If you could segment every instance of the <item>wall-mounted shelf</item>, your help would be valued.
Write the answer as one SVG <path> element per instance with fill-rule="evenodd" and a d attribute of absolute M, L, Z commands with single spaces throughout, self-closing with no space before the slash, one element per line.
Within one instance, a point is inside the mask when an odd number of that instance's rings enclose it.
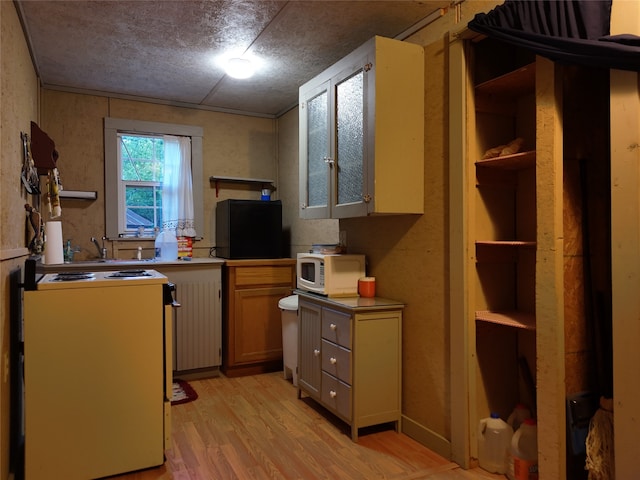
<path fill-rule="evenodd" d="M 484 310 L 486 311 L 476 311 L 475 314 L 476 321 L 498 324 L 526 330 L 534 331 L 536 328 L 535 314 L 533 313 L 517 311 L 507 311 L 501 312 Z"/>
<path fill-rule="evenodd" d="M 216 193 L 216 197 L 218 197 L 219 191 L 219 183 L 235 183 L 253 185 L 257 186 L 261 189 L 264 188 L 268 188 L 272 191 L 276 189 L 275 185 L 273 180 L 269 179 L 245 178 L 240 177 L 218 176 L 210 176 L 209 181 L 215 184 Z"/>
<path fill-rule="evenodd" d="M 97 191 L 78 191 L 66 190 L 62 190 L 58 193 L 60 198 L 68 198 L 88 200 L 97 200 Z"/>

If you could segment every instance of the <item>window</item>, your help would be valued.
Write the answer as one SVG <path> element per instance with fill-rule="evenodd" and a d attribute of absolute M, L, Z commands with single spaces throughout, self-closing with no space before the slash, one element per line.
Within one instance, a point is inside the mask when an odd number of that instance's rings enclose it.
<path fill-rule="evenodd" d="M 133 234 L 143 229 L 145 235 L 151 234 L 155 228 L 161 228 L 162 218 L 162 184 L 164 171 L 164 142 L 162 137 L 153 136 L 118 133 L 118 157 L 120 180 L 123 184 L 124 200 L 124 209 L 119 210 L 119 225 L 124 225 L 124 233 Z"/>
<path fill-rule="evenodd" d="M 135 236 L 140 226 L 144 229 L 145 235 L 151 235 L 154 228 L 162 226 L 162 184 L 164 176 L 164 144 L 163 135 L 187 136 L 191 138 L 191 166 L 193 181 L 193 192 L 195 227 L 198 237 L 202 239 L 203 227 L 202 142 L 202 128 L 198 127 L 110 118 L 105 118 L 105 192 L 106 232 L 108 238 L 115 238 Z"/>

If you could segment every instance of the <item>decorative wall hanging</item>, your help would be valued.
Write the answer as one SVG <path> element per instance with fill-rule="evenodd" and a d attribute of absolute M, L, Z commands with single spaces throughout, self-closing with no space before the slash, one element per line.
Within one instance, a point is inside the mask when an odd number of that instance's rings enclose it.
<path fill-rule="evenodd" d="M 23 144 L 23 161 L 21 179 L 28 194 L 35 195 L 40 194 L 39 181 L 38 174 L 31 155 L 29 138 L 28 134 L 21 132 L 21 137 Z"/>
<path fill-rule="evenodd" d="M 35 165 L 38 169 L 38 173 L 42 175 L 47 174 L 47 171 L 56 168 L 58 153 L 55 148 L 55 144 L 51 138 L 43 131 L 39 127 L 35 122 L 31 122 L 31 152 Z"/>

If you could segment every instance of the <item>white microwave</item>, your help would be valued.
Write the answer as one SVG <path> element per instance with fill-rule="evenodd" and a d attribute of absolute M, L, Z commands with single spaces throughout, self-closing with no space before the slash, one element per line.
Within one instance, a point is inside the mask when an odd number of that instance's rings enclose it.
<path fill-rule="evenodd" d="M 297 287 L 302 290 L 333 297 L 341 297 L 358 296 L 358 280 L 365 275 L 365 256 L 357 254 L 336 254 L 298 253 L 297 258 Z"/>

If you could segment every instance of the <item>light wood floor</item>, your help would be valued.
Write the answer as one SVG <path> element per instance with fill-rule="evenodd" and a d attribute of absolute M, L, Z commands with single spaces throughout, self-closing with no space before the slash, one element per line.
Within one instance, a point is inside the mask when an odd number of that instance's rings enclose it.
<path fill-rule="evenodd" d="M 297 389 L 279 372 L 236 378 L 222 377 L 189 381 L 200 397 L 195 402 L 172 406 L 172 449 L 168 451 L 165 464 L 160 467 L 114 477 L 119 480 L 165 480 L 292 479 L 309 480 L 318 479 L 345 480 L 350 479 L 373 480 L 378 479 L 401 480 L 441 480 L 506 479 L 501 475 L 491 475 L 480 469 L 466 471 L 429 450 L 406 435 L 396 433 L 392 427 L 361 429 L 358 444 L 351 442 L 349 428 L 308 398 L 297 399 Z"/>

